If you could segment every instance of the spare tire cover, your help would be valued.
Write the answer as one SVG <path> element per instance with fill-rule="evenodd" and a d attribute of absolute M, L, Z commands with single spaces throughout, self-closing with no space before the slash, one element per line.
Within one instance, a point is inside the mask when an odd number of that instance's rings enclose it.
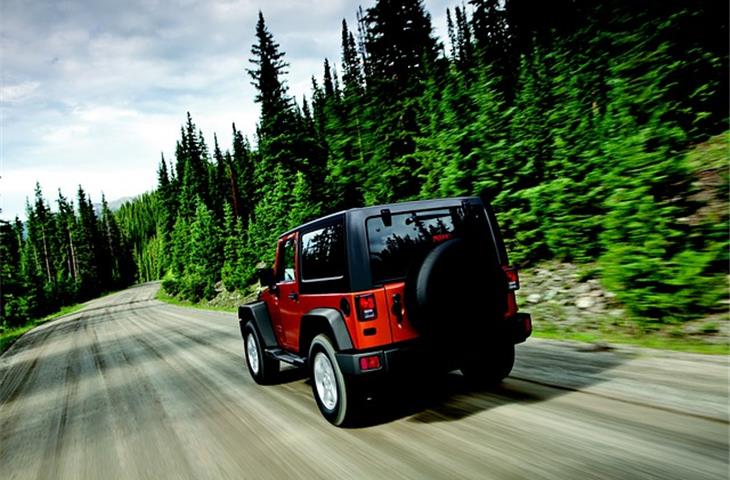
<path fill-rule="evenodd" d="M 506 276 L 485 245 L 464 239 L 459 238 L 449 240 L 439 245 L 429 252 L 421 264 L 412 269 L 406 281 L 406 306 L 411 324 L 423 335 L 432 335 L 441 338 L 470 336 L 502 319 L 506 310 L 507 288 Z"/>

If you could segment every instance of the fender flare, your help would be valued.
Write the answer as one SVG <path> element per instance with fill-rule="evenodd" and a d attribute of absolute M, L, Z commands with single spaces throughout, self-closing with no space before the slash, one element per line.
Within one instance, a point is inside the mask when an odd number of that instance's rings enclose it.
<path fill-rule="evenodd" d="M 350 350 L 354 348 L 346 323 L 341 313 L 337 310 L 333 308 L 315 308 L 303 315 L 301 321 L 301 327 L 303 332 L 306 324 L 316 319 L 318 320 L 322 319 L 327 322 L 333 336 L 332 340 L 337 351 Z"/>
<path fill-rule="evenodd" d="M 272 324 L 266 305 L 263 301 L 260 301 L 238 306 L 238 313 L 239 323 L 242 335 L 244 335 L 244 327 L 249 322 L 253 323 L 260 336 L 265 348 L 270 348 L 277 347 L 277 343 Z"/>

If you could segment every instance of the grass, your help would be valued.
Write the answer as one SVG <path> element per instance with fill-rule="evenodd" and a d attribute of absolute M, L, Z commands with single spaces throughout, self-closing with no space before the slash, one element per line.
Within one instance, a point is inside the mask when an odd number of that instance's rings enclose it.
<path fill-rule="evenodd" d="M 730 344 L 724 343 L 710 343 L 684 338 L 665 337 L 657 333 L 633 336 L 611 333 L 606 334 L 602 333 L 557 330 L 553 329 L 543 331 L 537 330 L 533 331 L 533 336 L 540 338 L 575 341 L 589 343 L 602 342 L 637 346 L 638 347 L 695 353 L 705 354 L 726 355 L 730 354 Z"/>
<path fill-rule="evenodd" d="M 238 307 L 230 306 L 224 306 L 210 305 L 203 303 L 195 303 L 172 296 L 165 292 L 163 288 L 159 288 L 156 295 L 156 299 L 169 304 L 186 307 L 194 308 L 204 310 L 210 310 L 228 312 L 236 312 Z"/>
<path fill-rule="evenodd" d="M 619 332 L 591 331 L 573 331 L 561 329 L 551 322 L 541 325 L 536 325 L 532 336 L 540 338 L 574 341 L 586 343 L 604 342 L 608 343 L 632 345 L 638 347 L 706 354 L 726 355 L 730 353 L 730 344 L 710 343 L 689 339 L 685 337 L 679 338 L 668 337 L 659 332 L 649 333 L 641 335 L 631 335 Z M 237 307 L 229 307 L 209 305 L 202 303 L 195 303 L 171 296 L 160 287 L 156 295 L 157 299 L 169 304 L 205 310 L 211 310 L 229 312 L 235 312 Z"/>
<path fill-rule="evenodd" d="M 31 320 L 23 326 L 12 328 L 5 330 L 0 333 L 0 354 L 7 350 L 14 342 L 24 334 L 37 326 L 65 315 L 73 313 L 81 309 L 84 305 L 84 303 L 75 304 L 63 307 L 58 311 L 40 319 Z"/>

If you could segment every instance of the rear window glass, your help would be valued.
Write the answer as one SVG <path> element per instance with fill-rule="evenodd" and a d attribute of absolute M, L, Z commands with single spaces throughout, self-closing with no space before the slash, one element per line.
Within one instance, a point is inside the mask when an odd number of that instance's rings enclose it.
<path fill-rule="evenodd" d="M 385 225 L 381 216 L 369 218 L 366 222 L 372 278 L 374 284 L 405 279 L 413 265 L 419 264 L 430 250 L 440 243 L 453 238 L 468 236 L 477 236 L 484 242 L 488 242 L 488 228 L 483 208 L 467 208 L 467 214 L 461 206 L 447 209 L 417 211 L 391 215 L 391 226 Z M 491 241 L 484 245 L 493 245 Z"/>
<path fill-rule="evenodd" d="M 345 267 L 343 225 L 339 223 L 306 233 L 301 236 L 302 247 L 301 254 L 301 275 L 303 281 L 339 278 L 344 275 Z"/>

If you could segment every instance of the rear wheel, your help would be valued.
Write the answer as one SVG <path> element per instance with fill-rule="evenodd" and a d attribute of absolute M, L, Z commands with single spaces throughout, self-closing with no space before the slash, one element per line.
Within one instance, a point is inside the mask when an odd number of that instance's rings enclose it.
<path fill-rule="evenodd" d="M 321 413 L 332 425 L 343 426 L 351 422 L 355 418 L 357 399 L 352 383 L 347 381 L 336 360 L 334 348 L 329 338 L 322 333 L 314 338 L 310 346 L 309 355 L 311 370 L 313 395 Z"/>
<path fill-rule="evenodd" d="M 279 371 L 279 361 L 268 357 L 264 353 L 258 332 L 252 324 L 248 323 L 244 329 L 244 341 L 246 362 L 249 372 L 256 383 L 261 384 L 269 384 L 274 381 Z"/>
<path fill-rule="evenodd" d="M 501 343 L 492 346 L 486 354 L 466 354 L 462 361 L 461 372 L 468 381 L 475 386 L 482 387 L 496 385 L 509 375 L 514 365 L 515 353 L 515 348 L 513 344 L 509 343 Z"/>

